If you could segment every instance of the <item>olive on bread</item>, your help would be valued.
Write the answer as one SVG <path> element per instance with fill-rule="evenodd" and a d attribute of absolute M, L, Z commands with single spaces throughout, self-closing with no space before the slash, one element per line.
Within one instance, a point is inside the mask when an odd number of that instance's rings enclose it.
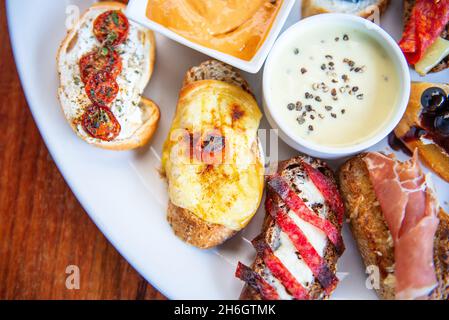
<path fill-rule="evenodd" d="M 401 120 L 390 137 L 390 143 L 394 149 L 406 149 L 406 152 L 411 154 L 417 150 L 421 159 L 425 165 L 447 182 L 449 182 L 449 84 L 443 84 L 420 82 L 413 82 L 411 86 L 411 94 L 406 111 Z"/>

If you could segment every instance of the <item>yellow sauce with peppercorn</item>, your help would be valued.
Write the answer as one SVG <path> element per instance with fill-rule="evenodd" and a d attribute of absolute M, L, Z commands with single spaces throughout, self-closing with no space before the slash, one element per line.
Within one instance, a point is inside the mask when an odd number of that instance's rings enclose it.
<path fill-rule="evenodd" d="M 187 39 L 201 45 L 233 56 L 248 61 L 252 59 L 265 40 L 271 28 L 283 1 L 279 0 L 229 0 L 225 1 L 219 0 L 149 0 L 147 7 L 147 18 L 166 27 Z"/>
<path fill-rule="evenodd" d="M 393 116 L 398 99 L 400 85 L 396 66 L 381 44 L 367 33 L 341 25 L 336 25 L 330 31 L 328 27 L 319 27 L 309 32 L 300 34 L 279 52 L 274 64 L 270 91 L 275 106 L 283 120 L 293 133 L 299 137 L 324 146 L 333 147 L 345 147 L 355 145 L 373 137 L 383 130 Z"/>

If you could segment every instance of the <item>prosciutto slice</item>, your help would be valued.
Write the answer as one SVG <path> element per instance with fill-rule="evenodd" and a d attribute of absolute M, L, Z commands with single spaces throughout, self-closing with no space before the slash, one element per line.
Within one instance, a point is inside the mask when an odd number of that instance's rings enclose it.
<path fill-rule="evenodd" d="M 380 153 L 369 153 L 364 158 L 376 196 L 380 204 L 385 220 L 393 238 L 395 261 L 396 299 L 413 299 L 424 298 L 436 287 L 437 282 L 433 260 L 433 249 L 434 237 L 438 227 L 439 221 L 437 217 L 437 202 L 433 190 L 429 186 L 427 179 L 418 164 L 418 155 L 416 151 L 413 157 L 410 161 L 402 163 L 396 160 L 393 155 L 387 156 Z"/>

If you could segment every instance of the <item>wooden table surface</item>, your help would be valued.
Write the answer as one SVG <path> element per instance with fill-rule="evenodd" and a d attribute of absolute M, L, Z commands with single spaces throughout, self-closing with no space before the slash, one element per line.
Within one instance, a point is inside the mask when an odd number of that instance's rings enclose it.
<path fill-rule="evenodd" d="M 47 150 L 34 122 L 25 99 L 17 73 L 10 45 L 5 12 L 5 2 L 1 0 L 0 9 L 0 125 L 2 132 L 0 136 L 0 299 L 166 299 L 153 288 L 124 260 L 99 231 L 82 208 L 63 179 Z M 66 268 L 71 265 L 78 266 L 80 271 L 80 290 L 69 290 L 66 286 Z"/>

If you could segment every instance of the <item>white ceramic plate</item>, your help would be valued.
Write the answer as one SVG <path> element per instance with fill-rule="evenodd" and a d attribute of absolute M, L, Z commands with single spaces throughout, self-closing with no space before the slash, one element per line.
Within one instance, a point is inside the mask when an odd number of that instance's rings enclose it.
<path fill-rule="evenodd" d="M 139 151 L 120 153 L 104 151 L 88 145 L 76 137 L 65 120 L 56 97 L 56 91 L 58 84 L 55 58 L 58 47 L 65 34 L 66 9 L 68 5 L 78 5 L 83 11 L 94 1 L 88 0 L 7 0 L 7 11 L 11 37 L 18 69 L 29 104 L 37 124 L 50 152 L 69 185 L 92 219 L 116 248 L 142 275 L 166 296 L 173 299 L 237 299 L 243 284 L 233 277 L 237 260 L 250 264 L 255 252 L 245 239 L 252 239 L 259 232 L 264 213 L 261 209 L 247 229 L 219 248 L 207 251 L 201 251 L 185 244 L 174 236 L 165 219 L 165 213 L 167 201 L 166 186 L 159 176 L 159 155 L 173 115 L 184 72 L 207 58 L 203 55 L 161 36 L 157 36 L 158 55 L 154 75 L 145 93 L 160 105 L 162 113 L 160 127 L 150 146 Z M 340 276 L 344 277 L 332 298 L 336 299 L 367 299 L 376 298 L 375 293 L 365 287 L 366 277 L 360 256 L 346 227 L 344 233 L 347 249 L 339 263 Z M 383 20 L 383 25 L 397 40 L 400 36 L 402 27 L 398 23 L 401 19 L 401 1 L 394 1 Z M 245 74 L 260 100 L 261 73 L 254 75 Z M 440 199 L 449 199 L 449 187 L 435 176 L 436 186 Z M 298 154 L 279 140 L 279 159 L 285 159 Z M 428 77 L 424 80 L 439 82 L 449 79 L 448 71 Z M 286 26 L 290 25 L 299 19 L 299 2 L 293 9 Z M 372 149 L 384 151 L 388 144 L 384 141 Z M 261 128 L 269 128 L 264 118 Z M 413 79 L 418 80 L 418 76 L 413 72 Z M 341 160 L 332 164 L 337 165 Z"/>

